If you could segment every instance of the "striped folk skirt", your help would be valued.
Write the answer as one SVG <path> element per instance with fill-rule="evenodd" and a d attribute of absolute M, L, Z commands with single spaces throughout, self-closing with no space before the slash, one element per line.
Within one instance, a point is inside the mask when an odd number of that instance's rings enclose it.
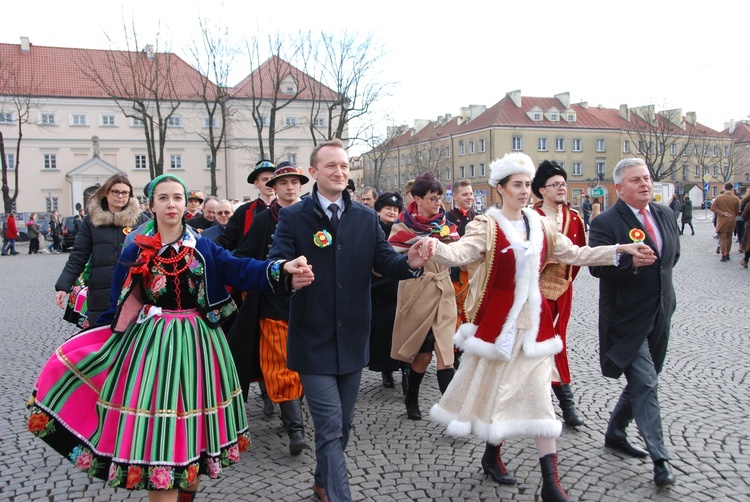
<path fill-rule="evenodd" d="M 287 349 L 288 327 L 287 321 L 263 318 L 259 321 L 261 334 L 259 344 L 260 365 L 267 392 L 272 402 L 277 403 L 293 400 L 300 399 L 304 393 L 298 373 L 287 368 Z"/>
<path fill-rule="evenodd" d="M 238 462 L 240 453 L 249 447 L 245 409 L 234 364 L 222 331 L 208 326 L 196 310 L 180 311 L 163 311 L 129 326 L 125 333 L 113 332 L 106 326 L 84 331 L 70 339 L 57 349 L 44 366 L 35 386 L 28 427 L 30 431 L 91 476 L 106 480 L 110 486 L 128 489 L 165 490 L 188 487 L 200 473 L 216 479 L 222 475 L 222 468 Z"/>

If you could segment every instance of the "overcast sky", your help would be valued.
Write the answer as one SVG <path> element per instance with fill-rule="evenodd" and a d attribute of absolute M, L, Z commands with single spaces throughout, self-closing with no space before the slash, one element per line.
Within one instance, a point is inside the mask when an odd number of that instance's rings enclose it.
<path fill-rule="evenodd" d="M 398 83 L 380 107 L 398 123 L 413 124 L 414 119 L 433 119 L 446 113 L 457 115 L 461 107 L 476 104 L 492 105 L 517 88 L 526 96 L 551 96 L 568 90 L 573 102 L 588 101 L 589 105 L 613 108 L 654 104 L 658 109 L 676 108 L 697 113 L 698 121 L 720 131 L 726 121 L 746 119 L 750 113 L 750 58 L 743 42 L 747 33 L 748 6 L 743 2 L 718 0 L 702 3 L 660 0 L 613 2 L 572 0 L 567 2 L 552 1 L 500 2 L 461 0 L 450 7 L 450 2 L 399 1 L 361 2 L 281 0 L 277 2 L 226 0 L 222 2 L 189 0 L 128 0 L 124 8 L 116 1 L 75 0 L 71 1 L 3 1 L 3 43 L 19 43 L 20 36 L 28 36 L 35 45 L 108 49 L 106 34 L 119 41 L 123 36 L 123 19 L 135 18 L 140 44 L 153 43 L 161 20 L 161 33 L 170 37 L 172 49 L 189 61 L 183 48 L 199 36 L 197 17 L 210 17 L 214 23 L 228 27 L 233 39 L 259 32 L 312 30 L 372 32 L 388 49 L 382 79 Z M 243 59 L 238 61 L 237 83 L 249 69 Z"/>

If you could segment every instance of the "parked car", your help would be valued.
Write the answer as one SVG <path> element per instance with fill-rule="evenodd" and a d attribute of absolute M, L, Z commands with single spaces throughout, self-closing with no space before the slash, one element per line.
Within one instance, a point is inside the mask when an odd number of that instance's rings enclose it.
<path fill-rule="evenodd" d="M 710 209 L 712 202 L 713 201 L 709 199 L 701 203 L 701 209 Z"/>
<path fill-rule="evenodd" d="M 38 219 L 36 221 L 40 228 L 40 233 L 44 236 L 44 240 L 52 242 L 52 237 L 49 231 L 49 219 Z M 19 236 L 18 241 L 25 242 L 29 240 L 26 223 L 24 220 L 22 225 L 18 225 Z"/>
<path fill-rule="evenodd" d="M 70 216 L 63 218 L 61 225 L 62 235 L 62 250 L 67 251 L 73 247 L 80 225 L 77 221 L 75 216 Z"/>

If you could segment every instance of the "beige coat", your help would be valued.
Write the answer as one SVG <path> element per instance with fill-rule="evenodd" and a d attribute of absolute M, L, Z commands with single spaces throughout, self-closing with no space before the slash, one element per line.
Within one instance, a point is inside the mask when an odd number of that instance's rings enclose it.
<path fill-rule="evenodd" d="M 739 198 L 731 192 L 726 192 L 716 197 L 711 205 L 711 211 L 717 214 L 716 233 L 731 233 L 735 230 L 736 216 L 739 215 Z M 724 216 L 725 212 L 730 214 L 730 217 Z"/>

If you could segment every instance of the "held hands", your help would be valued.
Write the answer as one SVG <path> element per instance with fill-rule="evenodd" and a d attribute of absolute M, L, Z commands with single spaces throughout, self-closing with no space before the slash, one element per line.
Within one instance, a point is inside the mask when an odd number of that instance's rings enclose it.
<path fill-rule="evenodd" d="M 308 264 L 304 256 L 301 256 L 291 261 L 287 261 L 284 265 L 284 271 L 292 277 L 292 287 L 297 290 L 310 285 L 314 279 L 314 275 L 312 271 L 312 266 Z"/>
<path fill-rule="evenodd" d="M 435 239 L 428 237 L 423 237 L 410 248 L 408 252 L 408 264 L 413 269 L 417 269 L 423 267 L 430 258 L 434 256 L 437 245 L 437 241 Z"/>
<path fill-rule="evenodd" d="M 643 243 L 633 243 L 631 244 L 626 244 L 618 246 L 618 252 L 621 251 L 632 255 L 633 267 L 642 267 L 652 265 L 656 260 L 656 256 L 651 247 Z"/>
<path fill-rule="evenodd" d="M 55 300 L 56 304 L 62 309 L 65 309 L 65 304 L 68 293 L 64 291 L 57 291 L 55 295 Z"/>

